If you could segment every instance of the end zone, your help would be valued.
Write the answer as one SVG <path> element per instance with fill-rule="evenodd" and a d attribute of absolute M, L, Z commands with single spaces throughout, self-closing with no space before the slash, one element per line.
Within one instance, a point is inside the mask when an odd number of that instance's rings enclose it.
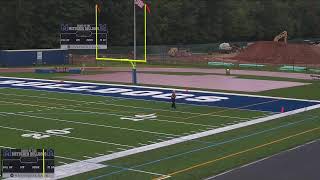
<path fill-rule="evenodd" d="M 153 101 L 169 102 L 172 90 L 176 90 L 177 99 L 177 103 L 203 106 L 207 106 L 223 108 L 255 111 L 279 113 L 283 110 L 286 112 L 320 104 L 320 101 L 300 99 L 286 98 L 254 95 L 229 93 L 190 90 L 187 92 L 181 89 L 176 89 L 155 87 L 139 86 L 96 83 L 83 82 L 52 80 L 8 77 L 0 77 L 0 88 L 11 88 L 35 90 L 48 91 L 53 92 L 74 93 L 88 95 L 113 97 L 131 99 Z"/>

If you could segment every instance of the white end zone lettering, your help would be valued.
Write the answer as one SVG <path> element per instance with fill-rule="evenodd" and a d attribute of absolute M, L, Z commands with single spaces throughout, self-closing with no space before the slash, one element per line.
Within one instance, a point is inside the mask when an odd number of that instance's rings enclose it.
<path fill-rule="evenodd" d="M 0 85 L 10 85 L 18 87 L 26 87 L 30 86 L 39 88 L 48 89 L 60 89 L 62 87 L 72 86 L 69 84 L 58 84 L 52 83 L 36 82 L 30 82 L 14 80 L 7 80 L 5 81 L 0 81 Z"/>
<path fill-rule="evenodd" d="M 23 83 L 16 83 L 11 85 L 14 86 L 19 86 L 23 87 L 26 86 L 24 87 L 33 86 L 42 86 L 51 85 L 54 83 L 50 83 L 38 82 L 27 82 Z"/>
<path fill-rule="evenodd" d="M 197 102 L 215 102 L 223 100 L 226 100 L 230 99 L 226 97 L 210 96 L 198 96 L 200 97 L 188 98 L 187 97 L 186 101 Z"/>
<path fill-rule="evenodd" d="M 41 86 L 36 86 L 37 88 L 50 89 L 62 89 L 60 88 L 71 86 L 70 84 L 51 84 L 53 85 Z"/>
<path fill-rule="evenodd" d="M 112 94 L 118 93 L 129 92 L 133 90 L 131 89 L 115 88 L 108 88 L 106 89 L 94 90 L 90 90 L 90 92 L 98 93 L 109 94 L 109 93 Z"/>
<path fill-rule="evenodd" d="M 137 96 L 150 96 L 160 94 L 164 93 L 163 92 L 157 91 L 133 91 L 131 92 L 121 93 L 122 95 Z"/>
<path fill-rule="evenodd" d="M 14 84 L 19 83 L 23 83 L 27 81 L 10 80 L 6 80 L 4 81 L 0 81 L 0 86 L 2 84 L 3 85 Z"/>
<path fill-rule="evenodd" d="M 75 87 L 63 88 L 58 88 L 62 90 L 79 91 L 90 91 L 88 90 L 98 87 L 96 86 L 77 86 L 79 87 Z"/>
<path fill-rule="evenodd" d="M 152 98 L 171 100 L 171 93 L 164 93 L 160 91 L 147 90 L 143 90 L 135 91 L 133 89 L 123 88 L 115 88 L 111 87 L 109 88 L 99 89 L 98 90 L 99 86 L 94 86 L 90 85 L 84 86 L 76 86 L 72 84 L 57 83 L 51 82 L 28 81 L 14 80 L 7 80 L 3 81 L 0 81 L 0 85 L 9 85 L 19 87 L 35 87 L 41 89 L 58 89 L 78 92 L 80 91 L 84 91 L 96 93 L 107 94 L 120 94 L 125 96 L 142 97 L 146 97 L 148 96 Z M 179 93 L 178 91 L 176 94 L 176 99 L 183 99 L 190 102 L 201 102 L 205 103 L 216 102 L 230 99 L 226 97 L 212 96 L 196 96 L 193 94 Z"/>

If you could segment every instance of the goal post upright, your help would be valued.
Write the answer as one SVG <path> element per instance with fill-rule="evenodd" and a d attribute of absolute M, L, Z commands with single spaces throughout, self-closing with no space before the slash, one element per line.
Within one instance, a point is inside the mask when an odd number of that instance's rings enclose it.
<path fill-rule="evenodd" d="M 146 63 L 147 61 L 147 4 L 144 4 L 144 54 L 143 59 L 136 59 L 136 26 L 134 25 L 134 57 L 133 59 L 125 58 L 115 58 L 99 57 L 98 51 L 99 53 L 98 36 L 98 8 L 99 8 L 97 4 L 95 7 L 95 15 L 96 33 L 96 50 L 95 52 L 96 56 L 96 60 L 101 61 L 113 61 L 124 62 L 128 62 L 131 64 L 132 68 L 132 80 L 133 84 L 137 84 L 136 65 L 136 63 Z M 136 18 L 135 16 L 134 19 L 134 23 L 135 25 Z M 134 3 L 134 7 L 135 9 L 135 5 Z"/>
<path fill-rule="evenodd" d="M 147 61 L 147 8 L 145 3 L 144 10 L 144 58 L 142 59 L 138 59 L 120 58 L 109 58 L 99 57 L 98 50 L 99 50 L 98 41 L 98 5 L 96 5 L 96 11 L 95 9 L 96 17 L 96 21 L 95 19 L 96 25 L 96 59 L 102 61 L 116 61 L 129 62 L 142 63 L 146 63 Z"/>

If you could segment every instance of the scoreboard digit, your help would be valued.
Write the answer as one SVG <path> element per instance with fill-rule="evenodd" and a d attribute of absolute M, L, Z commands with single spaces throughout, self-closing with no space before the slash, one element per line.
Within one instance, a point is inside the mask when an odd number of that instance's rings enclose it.
<path fill-rule="evenodd" d="M 54 162 L 54 149 L 1 149 L 1 178 L 15 178 L 26 177 L 30 178 L 35 177 L 54 177 L 54 171 L 55 167 Z"/>

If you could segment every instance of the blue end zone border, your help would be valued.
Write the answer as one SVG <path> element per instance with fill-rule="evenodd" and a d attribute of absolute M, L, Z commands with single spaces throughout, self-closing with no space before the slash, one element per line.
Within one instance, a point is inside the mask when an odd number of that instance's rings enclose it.
<path fill-rule="evenodd" d="M 180 103 L 194 105 L 200 105 L 225 108 L 230 108 L 248 110 L 271 112 L 276 113 L 281 111 L 282 107 L 287 111 L 290 111 L 308 107 L 320 104 L 320 101 L 286 98 L 262 96 L 248 95 L 244 94 L 226 93 L 203 91 L 190 90 L 188 91 L 180 89 L 139 86 L 123 85 L 97 83 L 83 82 L 67 81 L 49 80 L 25 78 L 4 77 L 0 77 L 0 88 L 11 88 L 35 90 L 42 90 L 54 92 L 59 92 L 74 93 L 88 95 L 92 95 L 114 97 L 135 99 L 156 101 L 169 102 L 172 90 L 176 90 L 177 99 L 177 103 Z"/>

